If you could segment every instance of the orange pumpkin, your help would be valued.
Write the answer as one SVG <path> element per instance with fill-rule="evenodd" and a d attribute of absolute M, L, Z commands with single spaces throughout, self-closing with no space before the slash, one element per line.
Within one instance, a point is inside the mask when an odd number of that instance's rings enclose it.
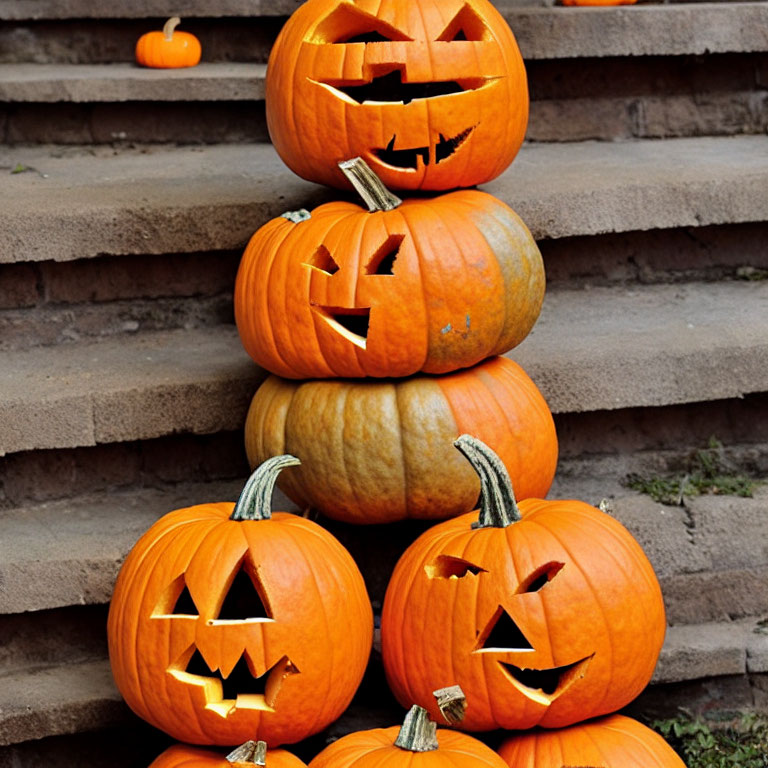
<path fill-rule="evenodd" d="M 512 162 L 523 140 L 528 118 L 528 91 L 523 61 L 511 30 L 489 0 L 354 0 L 309 0 L 292 15 L 279 36 L 269 58 L 266 85 L 267 121 L 274 146 L 288 166 L 303 178 L 337 187 L 348 186 L 335 164 L 349 157 L 362 156 L 390 188 L 436 190 L 471 186 L 494 179 Z"/>
<path fill-rule="evenodd" d="M 563 6 L 614 6 L 635 4 L 638 0 L 561 0 Z"/>
<path fill-rule="evenodd" d="M 326 748 L 309 763 L 309 768 L 407 768 L 453 768 L 458 765 L 464 768 L 508 768 L 500 756 L 483 743 L 465 734 L 445 729 L 436 729 L 435 724 L 429 720 L 428 713 L 420 707 L 413 707 L 408 713 L 402 727 L 380 728 L 348 734 Z"/>
<path fill-rule="evenodd" d="M 509 207 L 492 196 L 476 190 L 462 190 L 431 199 L 411 199 L 369 212 L 352 203 L 336 202 L 320 206 L 301 220 L 280 217 L 269 222 L 252 237 L 243 257 L 235 286 L 235 316 L 242 343 L 253 359 L 269 371 L 288 378 L 373 377 L 404 377 L 418 372 L 443 373 L 470 366 L 490 356 L 502 354 L 521 342 L 536 322 L 544 297 L 545 281 L 542 257 L 527 227 Z M 344 169 L 349 173 L 363 172 L 360 191 L 367 198 L 392 200 L 368 168 L 355 161 Z"/>
<path fill-rule="evenodd" d="M 273 745 L 297 741 L 324 728 L 347 707 L 364 674 L 372 640 L 372 611 L 361 574 L 347 551 L 322 527 L 298 516 L 281 512 L 271 514 L 269 504 L 276 477 L 281 469 L 299 463 L 293 456 L 279 456 L 264 463 L 248 481 L 237 503 L 205 504 L 171 512 L 156 522 L 134 547 L 120 571 L 109 612 L 108 637 L 113 674 L 119 690 L 135 713 L 175 738 L 191 743 L 233 745 L 254 736 Z"/>
<path fill-rule="evenodd" d="M 665 616 L 661 590 L 652 568 L 639 545 L 620 523 L 584 502 L 529 499 L 516 504 L 507 472 L 498 457 L 478 440 L 465 435 L 455 442 L 482 480 L 480 510 L 433 526 L 411 545 L 398 562 L 386 593 L 381 622 L 383 660 L 389 684 L 402 705 L 417 703 L 435 712 L 431 691 L 456 681 L 467 695 L 467 714 L 460 727 L 470 730 L 525 729 L 535 726 L 559 727 L 614 711 L 635 698 L 650 680 L 665 635 Z"/>
<path fill-rule="evenodd" d="M 423 376 L 388 382 L 329 380 L 295 382 L 269 376 L 256 393 L 248 413 L 245 430 L 246 450 L 252 466 L 273 454 L 287 452 L 302 456 L 302 466 L 280 478 L 280 488 L 298 504 L 315 508 L 333 519 L 356 523 L 383 523 L 409 518 L 440 519 L 472 510 L 481 487 L 476 474 L 452 447 L 454 440 L 466 430 L 478 435 L 501 455 L 523 497 L 545 495 L 552 481 L 557 460 L 557 439 L 551 413 L 538 389 L 519 365 L 505 358 L 493 358 L 473 368 L 439 377 Z"/>
<path fill-rule="evenodd" d="M 162 32 L 154 31 L 143 34 L 137 42 L 135 52 L 136 60 L 139 65 L 154 68 L 181 68 L 194 66 L 199 63 L 201 56 L 201 46 L 199 40 L 191 33 L 174 31 L 176 27 L 180 22 L 180 17 L 172 17 L 165 23 Z"/>
<path fill-rule="evenodd" d="M 499 752 L 510 768 L 561 768 L 565 766 L 593 766 L 597 768 L 626 768 L 630 766 L 641 766 L 645 768 L 685 768 L 685 764 L 660 735 L 636 721 L 620 715 L 614 715 L 555 731 L 534 731 L 509 738 L 501 744 Z"/>
<path fill-rule="evenodd" d="M 280 749 L 270 751 L 267 756 L 266 743 L 249 741 L 225 757 L 221 753 L 180 744 L 170 747 L 153 761 L 149 768 L 253 768 L 253 766 L 266 766 L 266 768 L 306 768 L 305 764 L 291 753 Z"/>

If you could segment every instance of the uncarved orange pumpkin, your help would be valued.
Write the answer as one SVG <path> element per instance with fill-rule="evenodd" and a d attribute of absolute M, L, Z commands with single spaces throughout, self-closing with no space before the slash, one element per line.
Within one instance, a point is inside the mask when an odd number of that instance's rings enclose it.
<path fill-rule="evenodd" d="M 445 729 L 436 729 L 434 722 L 429 721 L 427 712 L 419 707 L 413 707 L 408 713 L 402 728 L 396 727 L 375 729 L 348 734 L 330 745 L 315 757 L 308 765 L 312 768 L 415 768 L 508 768 L 500 756 L 483 743 L 465 734 Z"/>
<path fill-rule="evenodd" d="M 156 522 L 129 553 L 117 580 L 108 618 L 109 651 L 115 682 L 126 701 L 137 714 L 179 740 L 199 744 L 235 745 L 256 737 L 273 746 L 299 740 L 322 729 L 344 711 L 363 677 L 372 641 L 372 611 L 361 574 L 347 551 L 325 529 L 299 516 L 281 512 L 272 515 L 269 506 L 276 476 L 282 468 L 298 464 L 294 457 L 280 456 L 263 463 L 249 480 L 237 503 L 211 503 L 174 511 Z"/>
<path fill-rule="evenodd" d="M 266 83 L 267 121 L 273 144 L 288 166 L 304 178 L 337 187 L 349 186 L 335 164 L 347 158 L 362 156 L 391 189 L 438 190 L 471 186 L 494 179 L 510 164 L 519 149 L 526 130 L 529 98 L 523 61 L 511 30 L 489 0 L 395 0 L 383 3 L 378 0 L 309 0 L 293 14 L 278 37 L 269 59 Z"/>
<path fill-rule="evenodd" d="M 181 68 L 194 66 L 199 63 L 201 56 L 201 46 L 199 40 L 191 33 L 175 31 L 176 26 L 180 23 L 180 17 L 172 17 L 165 24 L 162 31 L 154 31 L 146 33 L 138 39 L 135 51 L 136 62 L 140 65 L 152 68 Z"/>
<path fill-rule="evenodd" d="M 641 766 L 645 768 L 685 768 L 684 762 L 660 735 L 633 719 L 619 715 L 614 715 L 558 730 L 543 731 L 537 730 L 515 736 L 504 741 L 499 749 L 499 753 L 504 759 L 510 768 L 562 768 L 566 766 L 593 766 L 597 768 L 626 768 L 630 766 Z"/>
<path fill-rule="evenodd" d="M 370 212 L 352 203 L 336 202 L 322 205 L 298 223 L 282 216 L 269 222 L 252 237 L 243 257 L 235 286 L 235 317 L 243 345 L 254 360 L 269 371 L 288 378 L 373 377 L 404 377 L 418 372 L 443 373 L 470 366 L 488 357 L 504 353 L 521 342 L 537 320 L 544 296 L 545 278 L 542 257 L 529 230 L 513 210 L 492 196 L 476 190 L 462 190 L 430 199 L 411 199 L 391 209 Z"/>
<path fill-rule="evenodd" d="M 648 559 L 628 531 L 612 517 L 581 501 L 528 499 L 516 504 L 507 473 L 499 458 L 479 441 L 464 435 L 456 444 L 482 479 L 481 509 L 430 528 L 407 549 L 395 568 L 384 601 L 381 626 L 383 661 L 390 686 L 402 705 L 420 704 L 436 715 L 431 691 L 457 682 L 466 693 L 467 711 L 461 727 L 469 730 L 526 729 L 534 726 L 559 727 L 617 710 L 637 696 L 651 678 L 665 635 L 665 613 L 660 587 Z"/>
<path fill-rule="evenodd" d="M 383 523 L 409 518 L 441 519 L 473 510 L 480 490 L 479 478 L 453 447 L 453 441 L 464 432 L 471 431 L 492 446 L 505 462 L 521 497 L 547 495 L 557 463 L 557 439 L 551 413 L 539 390 L 519 365 L 505 358 L 493 358 L 472 368 L 440 377 L 420 376 L 394 381 L 325 380 L 298 382 L 271 376 L 260 386 L 251 404 L 245 426 L 246 452 L 253 467 L 274 453 L 291 453 L 302 457 L 302 465 L 279 478 L 280 488 L 300 506 L 310 506 L 335 519 L 355 523 Z"/>
<path fill-rule="evenodd" d="M 254 766 L 264 766 L 268 768 L 306 768 L 305 764 L 298 758 L 286 750 L 277 749 L 266 752 L 264 742 L 259 742 L 257 747 L 253 741 L 249 742 L 226 756 L 222 753 L 181 744 L 173 745 L 154 760 L 148 768 L 254 768 Z"/>

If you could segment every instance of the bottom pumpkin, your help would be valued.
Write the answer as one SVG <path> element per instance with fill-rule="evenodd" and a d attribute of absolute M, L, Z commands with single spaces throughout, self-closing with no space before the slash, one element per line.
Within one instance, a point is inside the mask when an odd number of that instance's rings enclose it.
<path fill-rule="evenodd" d="M 220 752 L 179 744 L 170 747 L 152 762 L 149 768 L 195 768 L 253 768 L 253 766 L 263 766 L 267 768 L 306 768 L 305 764 L 291 753 L 281 749 L 270 750 L 267 755 L 267 744 L 262 741 L 257 742 L 249 741 L 225 757 Z"/>
<path fill-rule="evenodd" d="M 633 719 L 619 715 L 614 715 L 554 731 L 534 731 L 506 740 L 498 750 L 510 768 L 558 768 L 595 766 L 595 768 L 627 768 L 632 765 L 644 768 L 685 768 L 685 764 L 661 736 Z"/>
<path fill-rule="evenodd" d="M 518 498 L 545 497 L 554 478 L 558 449 L 553 417 L 540 391 L 520 366 L 508 359 L 497 356 L 471 368 L 442 376 L 421 376 L 389 381 L 323 380 L 301 382 L 270 376 L 255 394 L 246 420 L 245 437 L 247 456 L 253 467 L 271 456 L 286 453 L 300 457 L 302 466 L 278 479 L 279 486 L 296 504 L 313 508 L 334 519 L 354 523 L 386 523 L 407 518 L 442 519 L 472 511 L 481 489 L 478 477 L 452 446 L 459 434 L 470 433 L 491 447 L 506 465 Z"/>

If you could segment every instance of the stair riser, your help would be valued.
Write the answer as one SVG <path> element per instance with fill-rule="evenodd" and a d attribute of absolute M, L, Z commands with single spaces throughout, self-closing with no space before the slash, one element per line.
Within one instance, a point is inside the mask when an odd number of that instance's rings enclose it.
<path fill-rule="evenodd" d="M 0 265 L 0 350 L 22 349 L 141 331 L 209 326 L 233 322 L 232 293 L 241 251 L 180 255 L 105 257 L 72 261 Z M 578 287 L 740 279 L 768 272 L 768 223 L 757 223 L 564 238 L 559 240 L 543 240 L 539 243 L 545 262 L 549 290 L 572 289 Z"/>

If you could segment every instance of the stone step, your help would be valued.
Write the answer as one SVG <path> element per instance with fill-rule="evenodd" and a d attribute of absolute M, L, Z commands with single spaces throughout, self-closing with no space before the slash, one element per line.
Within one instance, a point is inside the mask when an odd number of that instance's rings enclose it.
<path fill-rule="evenodd" d="M 155 520 L 171 510 L 204 502 L 236 500 L 243 483 L 242 479 L 204 483 L 185 483 L 163 488 L 104 491 L 6 510 L 0 519 L 0 614 L 47 612 L 66 607 L 108 603 L 119 567 L 136 540 Z M 649 556 L 662 585 L 670 623 L 680 624 L 733 619 L 768 611 L 768 523 L 763 512 L 768 496 L 768 487 L 760 485 L 752 498 L 709 496 L 686 498 L 684 508 L 660 504 L 647 497 L 623 487 L 616 497 L 605 502 L 607 511 L 627 526 Z M 388 526 L 350 526 L 325 519 L 321 521 L 350 551 L 363 572 L 375 609 L 380 609 L 389 575 L 401 553 L 430 523 L 412 520 Z M 6 666 L 50 662 L 50 643 L 41 637 L 31 649 L 27 640 L 42 620 L 28 613 L 30 620 L 16 619 L 16 628 L 6 627 Z M 561 477 L 556 489 L 558 497 L 578 497 L 596 505 L 601 499 L 584 493 L 584 486 Z M 272 507 L 297 512 L 296 506 L 277 490 Z M 74 630 L 55 634 L 75 638 L 69 642 L 84 651 L 89 645 Z"/>
<path fill-rule="evenodd" d="M 212 143 L 260 141 L 268 137 L 263 99 L 265 65 L 256 63 L 208 62 L 193 68 L 173 70 L 142 69 L 131 64 L 0 63 L 0 138 L 6 143 L 111 143 L 119 141 L 146 143 Z M 697 56 L 528 60 L 527 67 L 532 108 L 527 133 L 528 141 L 577 141 L 590 139 L 663 138 L 703 135 L 730 135 L 764 133 L 768 127 L 768 53 Z M 136 101 L 148 103 L 144 109 L 131 108 Z"/>
<path fill-rule="evenodd" d="M 701 283 L 548 292 L 540 319 L 529 337 L 509 354 L 526 369 L 542 391 L 554 413 L 576 413 L 725 400 L 768 390 L 768 281 Z M 153 438 L 177 432 L 202 434 L 241 429 L 252 392 L 265 375 L 243 351 L 233 325 L 142 333 L 7 353 L 0 375 L 0 455 L 29 450 L 76 447 Z"/>
<path fill-rule="evenodd" d="M 0 679 L 4 684 L 0 689 L 0 746 L 58 735 L 100 729 L 127 723 L 139 724 L 123 702 L 113 683 L 108 660 L 102 660 L 19 672 Z M 666 639 L 653 679 L 654 683 L 690 681 L 736 675 L 764 675 L 768 670 L 768 636 L 754 633 L 757 619 L 751 618 L 743 621 L 668 628 Z M 364 727 L 381 727 L 396 722 L 396 704 L 367 713 L 364 708 L 354 704 L 330 730 L 336 738 L 361 727 L 355 720 L 369 721 Z"/>
<path fill-rule="evenodd" d="M 0 149 L 0 170 L 30 169 L 12 174 L 0 191 L 0 263 L 47 260 L 63 261 L 112 254 L 161 254 L 242 248 L 252 233 L 267 220 L 287 210 L 312 206 L 341 194 L 297 179 L 281 162 L 270 145 L 250 145 L 171 148 L 145 147 L 136 149 L 21 147 Z M 509 170 L 483 188 L 517 209 L 537 239 L 768 220 L 768 135 L 721 138 L 695 138 L 660 141 L 592 142 L 525 146 Z M 44 218 L 29 212 L 45 210 Z"/>
<path fill-rule="evenodd" d="M 765 28 L 768 23 L 768 10 L 763 2 L 741 2 L 645 5 L 580 9 L 556 7 L 523 7 L 514 0 L 497 0 L 496 4 L 512 28 L 525 59 L 569 59 L 581 57 L 671 56 L 760 51 L 768 50 Z M 115 0 L 96 4 L 78 0 L 62 3 L 51 0 L 0 0 L 0 21 L 15 22 L 6 26 L 3 61 L 87 61 L 89 57 L 104 61 L 105 45 L 117 61 L 133 61 L 133 47 L 140 28 L 126 20 L 164 20 L 169 14 L 167 2 L 153 1 L 125 3 Z M 220 3 L 213 0 L 194 0 L 185 4 L 182 16 L 191 22 L 184 26 L 201 37 L 205 59 L 237 60 L 250 50 L 233 50 L 233 41 L 215 32 L 220 25 L 236 25 L 288 15 L 301 3 L 297 0 L 249 2 L 245 0 L 229 0 Z M 111 36 L 124 38 L 121 48 L 98 39 L 107 28 Z M 249 58 L 267 53 L 252 39 Z M 71 36 L 76 29 L 79 45 L 72 51 Z M 124 23 L 108 27 L 105 22 L 121 19 Z M 195 19 L 204 18 L 206 24 L 197 26 Z M 279 26 L 268 25 L 274 36 Z M 70 35 L 69 45 L 62 43 Z M 13 32 L 21 28 L 24 34 Z"/>

